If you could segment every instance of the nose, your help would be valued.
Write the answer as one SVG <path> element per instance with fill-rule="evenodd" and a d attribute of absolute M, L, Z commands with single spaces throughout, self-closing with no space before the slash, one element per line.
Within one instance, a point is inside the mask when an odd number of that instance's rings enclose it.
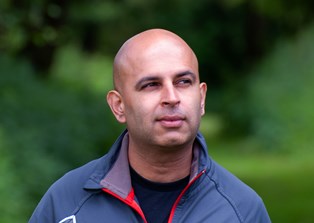
<path fill-rule="evenodd" d="M 171 84 L 171 85 L 163 87 L 162 96 L 162 101 L 161 101 L 163 106 L 175 106 L 179 104 L 180 102 L 180 98 L 177 91 L 175 87 Z"/>

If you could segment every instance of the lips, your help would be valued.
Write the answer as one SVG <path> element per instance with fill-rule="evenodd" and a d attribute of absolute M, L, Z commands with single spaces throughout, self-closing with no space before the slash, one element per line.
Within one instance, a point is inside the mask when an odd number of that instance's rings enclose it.
<path fill-rule="evenodd" d="M 178 115 L 168 115 L 158 118 L 157 120 L 163 127 L 170 128 L 178 128 L 182 126 L 184 122 L 185 118 L 184 116 Z"/>

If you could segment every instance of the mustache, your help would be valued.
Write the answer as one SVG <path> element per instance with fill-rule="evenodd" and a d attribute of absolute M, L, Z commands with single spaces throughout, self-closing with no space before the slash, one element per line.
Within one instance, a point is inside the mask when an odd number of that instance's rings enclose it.
<path fill-rule="evenodd" d="M 168 119 L 166 120 L 174 119 L 186 119 L 186 113 L 179 109 L 166 109 L 164 110 L 163 110 L 157 113 L 156 118 L 158 120 Z"/>

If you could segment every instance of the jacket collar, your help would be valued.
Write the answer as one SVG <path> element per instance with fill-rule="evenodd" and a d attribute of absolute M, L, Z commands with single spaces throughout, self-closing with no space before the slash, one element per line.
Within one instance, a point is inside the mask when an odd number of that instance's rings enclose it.
<path fill-rule="evenodd" d="M 113 145 L 110 150 L 108 154 L 98 160 L 98 164 L 94 172 L 86 183 L 84 189 L 100 189 L 105 188 L 117 194 L 122 198 L 126 198 L 130 192 L 132 188 L 130 176 L 128 156 L 128 133 L 126 129 Z M 190 181 L 191 181 L 203 170 L 208 168 L 210 160 L 208 158 L 207 149 L 205 141 L 202 135 L 198 132 L 193 148 L 193 158 L 191 166 Z"/>

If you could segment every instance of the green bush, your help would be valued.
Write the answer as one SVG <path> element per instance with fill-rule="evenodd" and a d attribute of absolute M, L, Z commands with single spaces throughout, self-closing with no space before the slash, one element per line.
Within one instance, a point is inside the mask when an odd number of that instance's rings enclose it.
<path fill-rule="evenodd" d="M 34 72 L 27 63 L 19 62 L 1 55 L 0 60 L 0 149 L 1 181 L 0 188 L 2 201 L 0 205 L 0 222 L 26 222 L 40 198 L 47 189 L 49 185 L 68 170 L 78 166 L 105 153 L 117 136 L 120 130 L 104 101 L 106 90 L 96 92 L 91 90 L 92 86 L 76 88 L 69 87 L 69 82 L 62 83 L 61 78 L 50 81 L 39 80 L 35 78 Z"/>
<path fill-rule="evenodd" d="M 293 39 L 279 43 L 273 53 L 269 55 L 253 73 L 249 85 L 250 91 L 251 115 L 253 119 L 252 129 L 254 134 L 265 147 L 271 150 L 282 150 L 287 152 L 298 151 L 302 153 L 311 151 L 314 146 L 314 139 L 313 135 L 314 129 L 314 105 L 313 101 L 314 95 L 314 47 L 313 43 L 314 35 L 314 26 L 312 26 Z"/>

